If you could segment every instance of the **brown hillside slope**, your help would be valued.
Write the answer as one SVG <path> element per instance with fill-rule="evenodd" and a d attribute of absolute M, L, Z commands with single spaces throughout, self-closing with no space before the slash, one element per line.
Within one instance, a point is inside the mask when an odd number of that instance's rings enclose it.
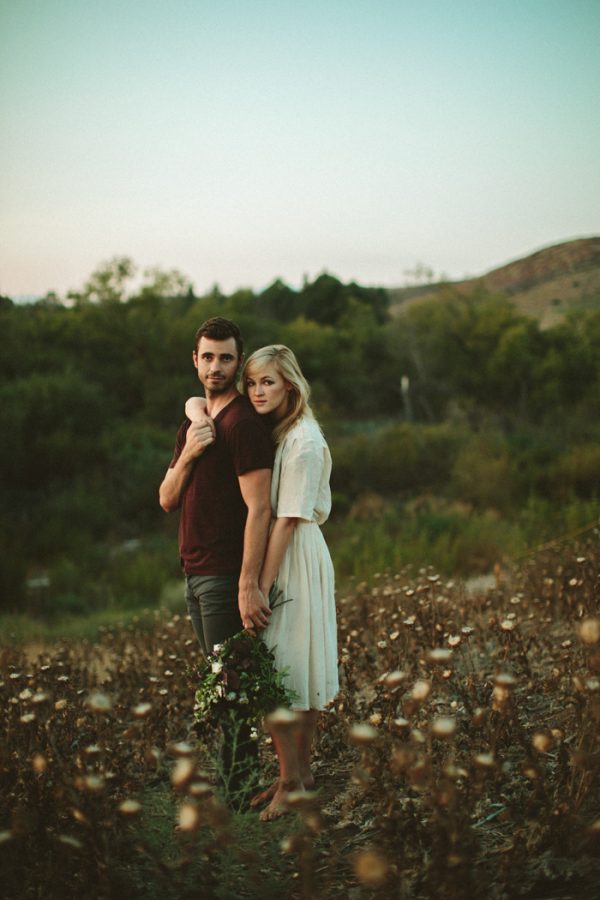
<path fill-rule="evenodd" d="M 504 294 L 512 299 L 522 312 L 540 319 L 543 326 L 547 327 L 559 321 L 569 309 L 600 306 L 600 236 L 569 241 L 549 247 L 495 269 L 480 277 L 452 283 L 454 289 L 468 293 L 481 283 L 490 291 Z M 435 284 L 421 287 L 390 289 L 391 308 L 392 314 L 401 315 L 415 303 L 439 298 L 447 285 Z"/>

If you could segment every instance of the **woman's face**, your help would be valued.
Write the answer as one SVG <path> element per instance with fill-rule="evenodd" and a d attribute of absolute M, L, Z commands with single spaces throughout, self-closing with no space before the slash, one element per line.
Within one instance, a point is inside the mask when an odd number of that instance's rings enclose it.
<path fill-rule="evenodd" d="M 272 363 L 262 367 L 259 371 L 248 372 L 245 377 L 246 388 L 249 399 L 258 413 L 263 414 L 272 414 L 277 421 L 284 417 L 288 409 L 288 399 L 291 386 L 281 375 Z"/>

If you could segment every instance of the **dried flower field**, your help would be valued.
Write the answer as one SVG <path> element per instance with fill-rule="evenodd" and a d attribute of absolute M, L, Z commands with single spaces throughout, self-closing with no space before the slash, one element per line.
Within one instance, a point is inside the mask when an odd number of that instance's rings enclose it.
<path fill-rule="evenodd" d="M 186 618 L 155 615 L 128 628 L 106 630 L 98 644 L 60 644 L 32 659 L 16 646 L 1 649 L 0 842 L 0 894 L 7 898 L 198 898 L 259 897 L 378 898 L 588 898 L 600 882 L 600 745 L 600 618 L 598 612 L 600 549 L 597 535 L 587 543 L 541 554 L 485 594 L 473 596 L 431 571 L 376 576 L 339 600 L 341 693 L 334 709 L 324 715 L 315 764 L 316 792 L 292 795 L 291 814 L 273 823 L 260 823 L 255 812 L 231 813 L 212 787 L 219 756 L 212 742 L 191 730 L 196 647 Z M 266 774 L 274 772 L 271 749 L 260 739 Z"/>

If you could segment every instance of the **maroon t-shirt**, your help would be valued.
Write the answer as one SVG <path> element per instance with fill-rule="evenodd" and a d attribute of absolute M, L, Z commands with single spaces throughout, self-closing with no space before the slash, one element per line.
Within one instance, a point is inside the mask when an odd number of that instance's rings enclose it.
<path fill-rule="evenodd" d="M 274 447 L 266 424 L 254 410 L 246 397 L 240 395 L 230 402 L 215 418 L 216 441 L 208 447 L 196 461 L 182 500 L 179 529 L 179 544 L 182 567 L 187 575 L 238 575 L 241 569 L 247 508 L 241 494 L 238 477 L 253 470 L 273 468 Z M 185 444 L 187 431 L 191 423 L 187 418 L 179 428 L 173 457 L 169 467 L 174 466 Z"/>

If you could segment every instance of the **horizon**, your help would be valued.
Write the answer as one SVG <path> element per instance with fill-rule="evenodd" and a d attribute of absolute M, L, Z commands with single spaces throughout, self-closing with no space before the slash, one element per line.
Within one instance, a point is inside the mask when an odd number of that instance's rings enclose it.
<path fill-rule="evenodd" d="M 552 249 L 575 241 L 600 239 L 600 234 L 580 236 L 537 248 L 528 253 L 506 261 L 484 272 L 464 275 L 460 278 L 452 279 L 437 278 L 437 272 L 431 280 L 418 281 L 409 277 L 403 284 L 391 285 L 357 282 L 361 287 L 372 288 L 382 288 L 389 291 L 406 289 L 423 285 L 429 285 L 434 286 L 445 281 L 449 284 L 460 283 L 461 280 L 475 280 L 542 251 Z M 16 303 L 33 303 L 44 299 L 52 291 L 48 291 L 42 294 L 2 295 Z M 225 292 L 225 296 L 233 294 L 237 290 L 249 290 L 258 296 L 278 279 L 274 278 L 262 286 L 240 285 L 232 290 Z M 309 280 L 313 282 L 322 275 L 328 275 L 344 283 L 344 279 L 339 278 L 335 272 L 325 269 L 321 272 L 317 273 Z M 209 295 L 217 284 L 202 291 L 197 290 L 196 285 L 192 284 L 192 289 L 195 296 L 200 298 Z M 302 289 L 302 285 L 298 283 L 293 284 L 281 279 L 285 285 L 298 292 Z M 70 305 L 70 301 L 65 297 L 57 298 L 66 305 Z M 136 273 L 132 281 L 137 281 L 139 286 L 140 279 Z M 135 296 L 136 287 L 129 296 Z M 406 276 L 410 276 L 411 272 L 405 272 Z M 126 295 L 125 300 L 130 298 Z"/>
<path fill-rule="evenodd" d="M 97 266 L 116 256 L 130 256 L 141 271 L 150 267 L 181 270 L 201 296 L 217 284 L 227 294 L 246 287 L 258 293 L 278 278 L 294 288 L 326 271 L 342 281 L 387 288 L 401 287 L 419 263 L 452 281 L 476 277 L 547 247 L 600 234 L 600 116 L 598 110 L 600 4 L 586 0 L 509 0 L 497 8 L 464 0 L 427 0 L 417 8 L 406 0 L 332 0 L 326 5 L 309 0 L 300 8 L 286 0 L 224 0 L 220 5 L 176 0 L 167 8 L 156 0 L 87 8 L 78 0 L 58 0 L 49 7 L 0 0 L 0 74 L 2 81 L 0 295 L 37 297 L 79 289 Z"/>

